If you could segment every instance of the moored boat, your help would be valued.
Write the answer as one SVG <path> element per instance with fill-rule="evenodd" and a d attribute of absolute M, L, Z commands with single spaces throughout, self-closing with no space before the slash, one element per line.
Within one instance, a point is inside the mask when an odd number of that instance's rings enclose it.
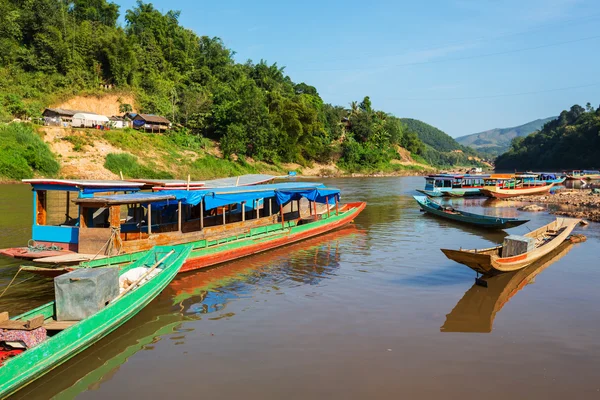
<path fill-rule="evenodd" d="M 453 197 L 457 197 L 476 196 L 481 195 L 480 190 L 484 185 L 484 179 L 491 175 L 451 174 L 433 174 L 425 177 L 425 185 L 424 189 L 417 189 L 417 191 L 430 197 L 442 197 L 446 196 Z"/>
<path fill-rule="evenodd" d="M 449 259 L 465 265 L 479 273 L 486 274 L 514 271 L 525 267 L 557 248 L 562 243 L 568 238 L 572 231 L 582 220 L 569 218 L 557 218 L 556 220 L 522 236 L 507 237 L 502 245 L 485 249 L 461 250 L 440 249 Z"/>
<path fill-rule="evenodd" d="M 361 202 L 346 204 L 339 204 L 340 189 L 328 188 L 319 183 L 288 182 L 255 186 L 194 190 L 165 190 L 153 193 L 137 192 L 116 195 L 99 193 L 78 197 L 72 201 L 79 208 L 71 213 L 79 215 L 74 226 L 53 226 L 49 228 L 68 231 L 61 235 L 64 241 L 44 242 L 63 249 L 52 254 L 40 254 L 27 248 L 6 249 L 2 253 L 53 265 L 61 265 L 57 268 L 28 267 L 24 269 L 50 277 L 67 272 L 79 264 L 83 266 L 100 266 L 133 261 L 155 245 L 192 244 L 193 250 L 181 270 L 188 271 L 213 265 L 295 242 L 327 232 L 350 223 L 367 205 Z M 52 219 L 46 203 L 34 201 L 34 234 Z M 48 188 L 34 185 L 34 198 L 46 198 Z M 34 235 L 33 240 L 37 242 L 39 238 Z"/>
<path fill-rule="evenodd" d="M 476 214 L 458 210 L 448 206 L 443 206 L 431 200 L 424 196 L 413 196 L 414 198 L 424 211 L 440 217 L 482 228 L 493 229 L 505 229 L 515 227 L 523 224 L 529 222 L 529 220 L 523 220 L 515 218 L 506 218 Z"/>
<path fill-rule="evenodd" d="M 521 290 L 535 282 L 535 278 L 548 267 L 566 255 L 574 246 L 568 239 L 557 248 L 526 267 L 517 271 L 489 276 L 483 276 L 466 292 L 449 314 L 446 315 L 446 319 L 439 331 L 444 332 L 472 332 L 487 333 L 491 332 L 496 314 L 500 312 L 504 305 Z"/>
<path fill-rule="evenodd" d="M 0 365 L 0 398 L 8 396 L 76 355 L 116 329 L 132 317 L 158 295 L 173 279 L 189 253 L 191 247 L 183 245 L 174 247 L 157 247 L 148 252 L 136 262 L 120 270 L 120 276 L 141 267 L 146 271 L 126 289 L 110 300 L 108 304 L 95 313 L 77 321 L 70 320 L 66 321 L 58 320 L 56 302 L 51 302 L 11 319 L 10 322 L 15 325 L 30 323 L 35 320 L 41 323 L 38 329 L 41 342 L 13 356 Z"/>
<path fill-rule="evenodd" d="M 485 180 L 485 185 L 481 190 L 482 194 L 489 197 L 500 198 L 508 198 L 527 195 L 534 195 L 549 192 L 555 184 L 544 181 L 512 178 L 501 178 L 503 179 L 494 178 L 493 174 L 490 178 Z"/>
<path fill-rule="evenodd" d="M 574 170 L 572 171 L 566 172 L 566 178 L 570 180 L 600 180 L 600 171 L 596 170 Z"/>

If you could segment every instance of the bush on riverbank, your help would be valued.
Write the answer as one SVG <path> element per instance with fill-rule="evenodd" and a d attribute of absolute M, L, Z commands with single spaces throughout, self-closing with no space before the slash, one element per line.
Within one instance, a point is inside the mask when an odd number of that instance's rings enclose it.
<path fill-rule="evenodd" d="M 110 153 L 106 156 L 106 160 L 104 165 L 107 169 L 116 174 L 123 173 L 124 177 L 131 178 L 169 179 L 173 178 L 173 176 L 167 172 L 161 171 L 155 168 L 151 168 L 140 164 L 135 156 L 124 153 Z"/>
<path fill-rule="evenodd" d="M 0 127 L 0 178 L 16 180 L 31 178 L 38 174 L 47 177 L 56 175 L 59 170 L 59 165 L 54 155 L 48 147 L 29 124 L 15 124 L 4 125 Z"/>

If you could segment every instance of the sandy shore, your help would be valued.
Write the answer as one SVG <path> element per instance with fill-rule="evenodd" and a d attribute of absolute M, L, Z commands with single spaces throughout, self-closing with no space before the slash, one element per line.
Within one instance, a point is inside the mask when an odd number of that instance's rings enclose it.
<path fill-rule="evenodd" d="M 528 202 L 540 204 L 555 205 L 559 207 L 550 211 L 553 214 L 586 219 L 591 221 L 600 222 L 600 194 L 595 194 L 590 190 L 564 190 L 555 194 L 551 194 L 532 196 L 523 196 L 507 199 L 513 201 Z"/>

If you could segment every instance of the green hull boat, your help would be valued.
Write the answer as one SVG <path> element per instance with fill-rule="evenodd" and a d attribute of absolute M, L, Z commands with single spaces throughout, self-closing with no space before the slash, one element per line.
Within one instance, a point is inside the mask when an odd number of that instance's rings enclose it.
<path fill-rule="evenodd" d="M 121 275 L 131 269 L 138 267 L 156 267 L 162 271 L 134 289 L 118 297 L 97 313 L 73 324 L 48 337 L 44 342 L 6 361 L 0 368 L 0 398 L 5 398 L 86 349 L 116 329 L 135 315 L 151 301 L 172 281 L 190 253 L 192 247 L 186 244 L 177 246 L 158 246 L 149 251 L 141 258 L 120 270 Z M 55 303 L 51 302 L 11 319 L 16 321 L 26 320 L 42 314 L 49 333 L 57 331 L 50 329 L 55 322 Z"/>

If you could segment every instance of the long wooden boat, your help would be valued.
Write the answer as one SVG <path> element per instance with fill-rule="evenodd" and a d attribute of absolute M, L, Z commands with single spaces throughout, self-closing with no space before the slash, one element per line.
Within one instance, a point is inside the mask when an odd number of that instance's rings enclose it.
<path fill-rule="evenodd" d="M 569 180 L 600 180 L 600 171 L 596 170 L 574 170 L 566 173 L 566 178 Z"/>
<path fill-rule="evenodd" d="M 516 186 L 510 188 L 499 186 L 486 186 L 481 189 L 481 193 L 486 196 L 500 199 L 531 195 L 536 195 L 549 192 L 555 184 L 553 183 L 548 183 L 544 182 L 539 184 Z"/>
<path fill-rule="evenodd" d="M 73 203 L 79 208 L 70 212 L 79 215 L 74 225 L 48 226 L 47 186 L 34 187 L 34 210 L 33 241 L 41 246 L 51 245 L 55 249 L 48 254 L 26 247 L 2 250 L 2 254 L 48 264 L 53 267 L 28 267 L 24 270 L 53 277 L 77 266 L 100 266 L 131 262 L 156 245 L 192 244 L 193 250 L 181 270 L 186 271 L 202 268 L 292 243 L 336 229 L 350 223 L 367 205 L 363 202 L 339 204 L 340 189 L 326 187 L 319 183 L 289 182 L 246 187 L 235 187 L 184 191 L 180 190 L 163 191 L 151 193 L 139 192 L 111 195 L 97 193 L 80 196 L 71 201 L 66 197 L 67 204 Z"/>
<path fill-rule="evenodd" d="M 470 332 L 487 333 L 491 332 L 496 314 L 521 290 L 534 282 L 536 277 L 548 267 L 566 255 L 575 246 L 568 240 L 551 252 L 542 257 L 525 268 L 517 271 L 479 278 L 485 283 L 485 287 L 480 283 L 474 283 L 472 287 L 467 290 L 464 295 L 451 312 L 447 314 L 445 322 L 440 329 L 441 332 Z"/>
<path fill-rule="evenodd" d="M 443 206 L 431 200 L 424 196 L 413 196 L 414 198 L 424 211 L 437 216 L 459 222 L 483 228 L 492 229 L 505 229 L 515 227 L 524 224 L 530 221 L 514 218 L 506 218 L 476 214 L 458 210 L 448 206 Z"/>
<path fill-rule="evenodd" d="M 136 267 L 156 267 L 162 271 L 133 289 L 119 297 L 95 314 L 80 321 L 56 321 L 54 301 L 13 318 L 14 321 L 27 320 L 40 315 L 44 316 L 44 325 L 49 335 L 45 341 L 6 361 L 0 368 L 0 397 L 4 398 L 73 357 L 122 325 L 150 302 L 172 281 L 191 250 L 190 246 L 169 247 L 155 247 L 138 261 L 121 270 L 120 275 Z M 156 258 L 160 258 L 158 267 Z"/>
<path fill-rule="evenodd" d="M 503 256 L 504 245 L 484 249 L 462 250 L 440 249 L 449 259 L 465 265 L 479 273 L 486 274 L 491 274 L 518 270 L 527 266 L 555 249 L 568 238 L 572 231 L 581 221 L 580 219 L 566 218 L 558 218 L 550 223 L 524 235 L 524 237 L 535 239 L 535 246 L 533 250 L 517 255 L 509 257 Z"/>
<path fill-rule="evenodd" d="M 489 178 L 491 175 L 473 174 L 433 174 L 425 177 L 425 185 L 424 189 L 417 189 L 417 191 L 429 197 L 458 197 L 477 196 L 481 195 L 480 189 L 484 186 L 484 179 Z"/>

